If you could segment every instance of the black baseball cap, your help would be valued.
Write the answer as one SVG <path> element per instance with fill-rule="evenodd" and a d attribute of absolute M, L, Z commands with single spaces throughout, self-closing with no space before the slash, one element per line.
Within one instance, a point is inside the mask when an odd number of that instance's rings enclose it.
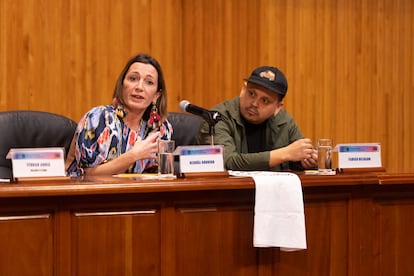
<path fill-rule="evenodd" d="M 249 78 L 245 78 L 244 80 L 261 86 L 281 95 L 282 99 L 286 94 L 288 86 L 287 80 L 283 73 L 279 69 L 275 67 L 267 66 L 262 66 L 255 69 L 251 74 Z"/>

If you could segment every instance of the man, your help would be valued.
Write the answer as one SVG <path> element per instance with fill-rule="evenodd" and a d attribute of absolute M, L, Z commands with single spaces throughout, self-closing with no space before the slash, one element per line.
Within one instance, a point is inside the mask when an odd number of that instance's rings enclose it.
<path fill-rule="evenodd" d="M 222 120 L 215 125 L 214 145 L 224 145 L 224 163 L 227 170 L 271 170 L 275 171 L 292 170 L 301 170 L 315 167 L 317 163 L 317 154 L 310 139 L 304 138 L 299 128 L 290 114 L 283 109 L 283 100 L 287 91 L 287 81 L 283 73 L 275 67 L 263 66 L 254 70 L 249 78 L 246 78 L 241 90 L 240 95 L 230 100 L 220 103 L 211 109 L 217 111 L 222 115 Z M 202 123 L 197 139 L 198 144 L 210 144 L 209 126 L 206 121 Z"/>

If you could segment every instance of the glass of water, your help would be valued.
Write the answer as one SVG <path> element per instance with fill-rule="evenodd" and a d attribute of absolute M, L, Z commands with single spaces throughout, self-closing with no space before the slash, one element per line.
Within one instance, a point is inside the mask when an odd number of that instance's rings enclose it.
<path fill-rule="evenodd" d="M 158 143 L 158 176 L 164 178 L 174 178 L 174 158 L 173 154 L 175 147 L 175 141 L 171 140 L 159 140 Z"/>
<path fill-rule="evenodd" d="M 323 139 L 319 139 L 317 143 L 318 159 L 318 169 L 319 173 L 323 174 L 324 173 L 329 173 L 332 169 L 332 139 L 324 138 Z"/>

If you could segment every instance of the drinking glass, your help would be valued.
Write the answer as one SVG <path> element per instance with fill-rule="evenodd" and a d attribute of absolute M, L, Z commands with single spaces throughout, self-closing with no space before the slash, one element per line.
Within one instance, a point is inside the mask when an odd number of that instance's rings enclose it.
<path fill-rule="evenodd" d="M 332 139 L 324 138 L 323 139 L 319 139 L 317 143 L 318 159 L 318 170 L 321 174 L 330 172 L 332 169 Z"/>
<path fill-rule="evenodd" d="M 175 147 L 175 141 L 173 140 L 159 140 L 158 143 L 158 175 L 159 177 L 168 178 L 173 178 L 174 176 L 174 158 L 173 154 Z"/>

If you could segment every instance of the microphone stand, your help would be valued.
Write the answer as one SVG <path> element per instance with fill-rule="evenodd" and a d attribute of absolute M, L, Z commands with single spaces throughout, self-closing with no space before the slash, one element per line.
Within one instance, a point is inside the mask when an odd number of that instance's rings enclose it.
<path fill-rule="evenodd" d="M 208 111 L 206 115 L 208 116 L 204 116 L 209 125 L 210 144 L 212 146 L 214 146 L 215 125 L 215 124 L 221 120 L 222 120 L 221 114 L 215 111 Z"/>
<path fill-rule="evenodd" d="M 214 139 L 215 129 L 215 125 L 209 124 L 209 129 L 210 141 L 210 145 L 213 146 L 214 146 Z"/>

